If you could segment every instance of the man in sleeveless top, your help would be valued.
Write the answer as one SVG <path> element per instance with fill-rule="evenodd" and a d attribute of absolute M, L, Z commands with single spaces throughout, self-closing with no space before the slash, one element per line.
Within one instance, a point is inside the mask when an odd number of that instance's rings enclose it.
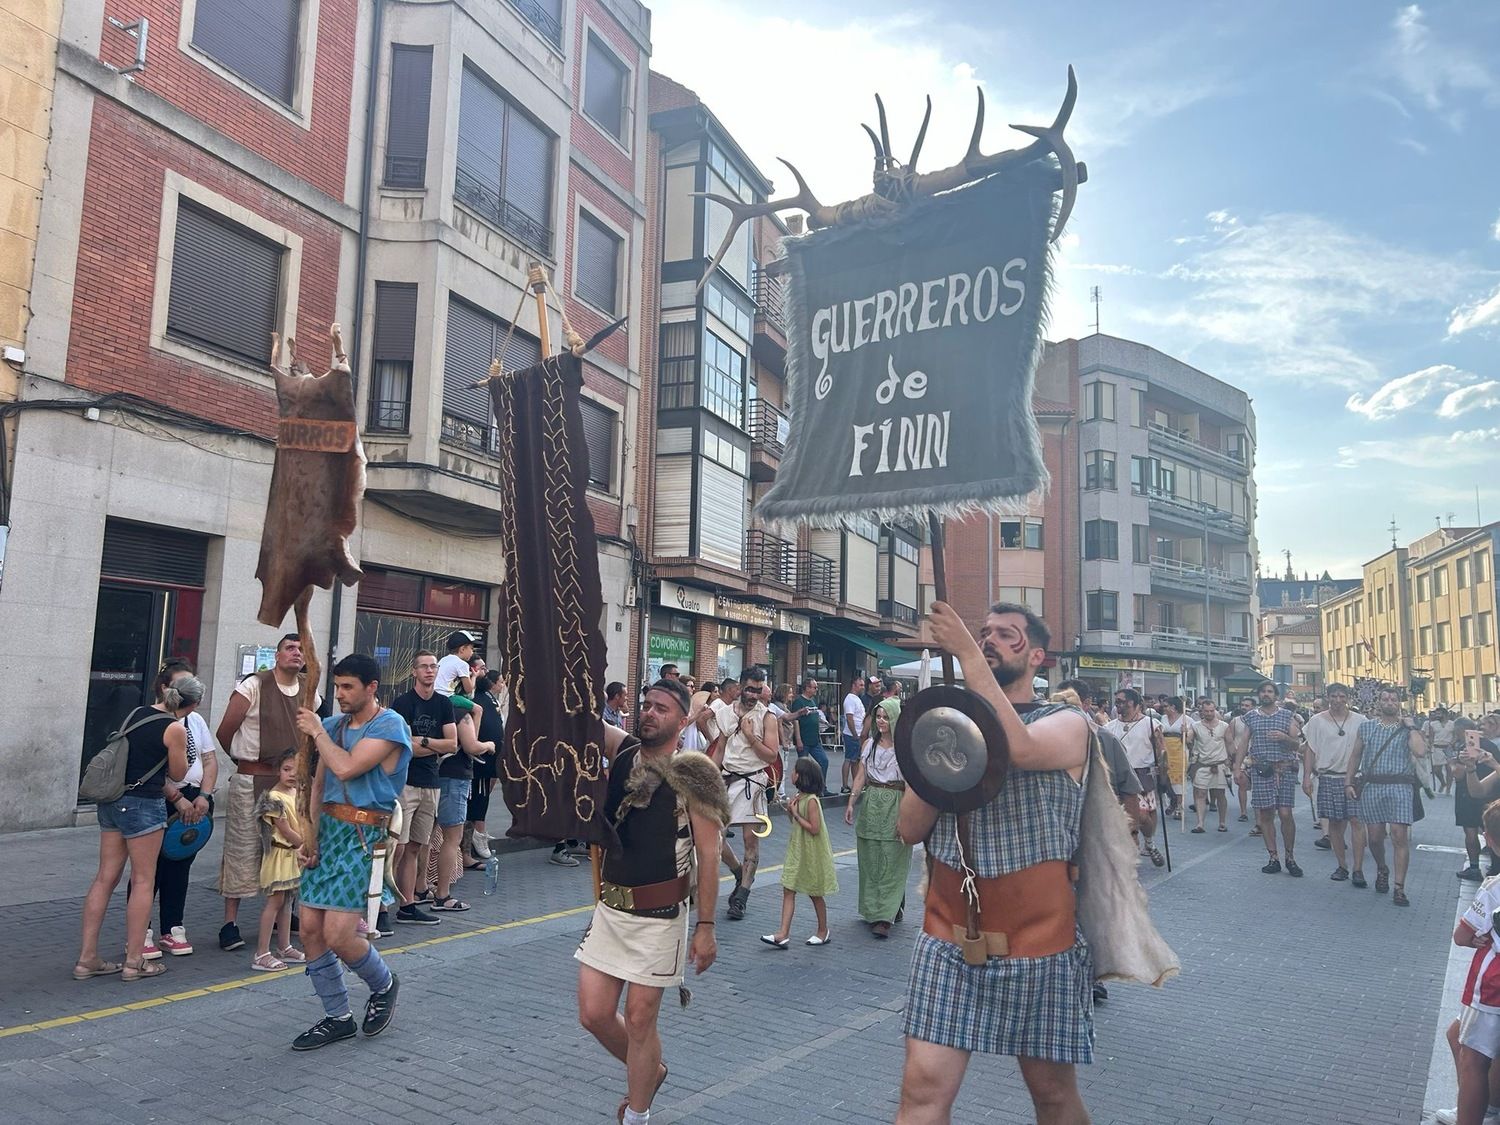
<path fill-rule="evenodd" d="M 1257 695 L 1259 706 L 1240 717 L 1238 745 L 1236 749 L 1236 781 L 1242 784 L 1253 775 L 1252 802 L 1269 858 L 1262 871 L 1267 874 L 1279 874 L 1282 868 L 1277 849 L 1276 824 L 1280 821 L 1286 857 L 1286 873 L 1299 878 L 1304 874 L 1294 857 L 1296 831 L 1293 813 L 1300 755 L 1300 726 L 1294 713 L 1279 706 L 1276 686 L 1268 680 L 1259 687 Z"/>
<path fill-rule="evenodd" d="M 580 1023 L 626 1067 L 628 1095 L 618 1110 L 619 1120 L 636 1125 L 649 1121 L 650 1104 L 667 1075 L 657 1024 L 664 988 L 682 985 L 688 962 L 700 974 L 709 968 L 717 954 L 713 914 L 717 897 L 720 830 L 729 815 L 724 787 L 713 764 L 697 751 L 676 752 L 691 709 L 690 695 L 678 680 L 660 680 L 646 692 L 638 713 L 639 742 L 618 728 L 606 726 L 607 751 L 611 763 L 603 815 L 617 827 L 618 844 L 604 853 L 600 901 L 574 958 L 579 962 L 578 1003 Z M 698 915 L 689 931 L 689 901 Z M 618 1010 L 625 992 L 625 1014 Z"/>
<path fill-rule="evenodd" d="M 1347 764 L 1364 717 L 1348 707 L 1349 689 L 1339 682 L 1327 687 L 1328 707 L 1310 717 L 1304 731 L 1306 767 L 1302 790 L 1310 797 L 1314 796 L 1313 785 L 1316 776 L 1316 808 L 1320 818 L 1325 819 L 1329 841 L 1338 865 L 1331 876 L 1332 881 L 1345 881 L 1353 877 L 1353 887 L 1366 887 L 1362 867 L 1364 829 L 1357 815 L 1357 802 L 1350 800 L 1345 790 Z M 1350 829 L 1351 856 L 1347 853 L 1344 834 L 1346 823 Z"/>
<path fill-rule="evenodd" d="M 306 708 L 297 711 L 297 730 L 313 740 L 318 759 L 309 794 L 310 822 L 297 856 L 303 869 L 299 892 L 303 915 L 301 933 L 307 959 L 306 972 L 325 1010 L 325 1017 L 292 1041 L 293 1050 L 308 1051 L 357 1035 L 343 974 L 346 965 L 371 989 L 361 1027 L 367 1037 L 386 1030 L 395 1010 L 399 982 L 357 927 L 367 911 L 376 845 L 384 838 L 411 762 L 410 732 L 404 718 L 378 704 L 380 665 L 369 655 L 352 654 L 334 665 L 333 678 L 340 716 L 323 720 Z"/>
<path fill-rule="evenodd" d="M 1365 825 L 1369 849 L 1377 868 L 1375 889 L 1379 894 L 1394 888 L 1393 905 L 1405 907 L 1410 903 L 1403 889 L 1410 856 L 1410 826 L 1415 820 L 1417 778 L 1411 757 L 1424 757 L 1427 751 L 1424 739 L 1410 720 L 1402 717 L 1399 692 L 1391 688 L 1380 688 L 1377 697 L 1377 719 L 1366 719 L 1359 728 L 1346 770 L 1346 793 L 1356 799 L 1357 817 Z M 1394 885 L 1386 863 L 1385 840 L 1388 828 L 1394 853 Z"/>
<path fill-rule="evenodd" d="M 770 767 L 779 758 L 779 743 L 769 729 L 777 726 L 763 702 L 767 689 L 765 672 L 753 665 L 740 675 L 738 700 L 732 705 L 715 705 L 716 745 L 722 740 L 719 762 L 731 805 L 731 826 L 739 828 L 744 848 L 743 858 L 738 858 L 727 838 L 723 844 L 722 858 L 735 877 L 735 885 L 727 900 L 727 917 L 732 920 L 742 920 L 759 863 L 759 840 L 752 831 L 767 810 L 766 789 L 771 779 Z"/>
<path fill-rule="evenodd" d="M 1137 689 L 1126 687 L 1116 691 L 1114 697 L 1118 717 L 1105 724 L 1101 730 L 1117 739 L 1125 750 L 1127 758 L 1142 787 L 1141 805 L 1143 814 L 1133 828 L 1133 834 L 1144 840 L 1144 852 L 1156 867 L 1164 866 L 1165 858 L 1153 842 L 1158 825 L 1159 781 L 1165 762 L 1165 747 L 1159 723 L 1145 712 L 1142 697 Z"/>
<path fill-rule="evenodd" d="M 1092 960 L 1078 927 L 1069 864 L 1078 847 L 1083 801 L 1082 775 L 1090 744 L 1088 720 L 1074 707 L 1034 702 L 1033 678 L 1047 656 L 1050 634 L 1043 622 L 1023 604 L 1000 603 L 992 607 L 981 632 L 982 650 L 951 606 L 937 602 L 930 617 L 935 643 L 959 657 L 966 684 L 993 705 L 1009 745 L 1009 764 L 1000 793 L 990 803 L 960 818 L 931 807 L 909 787 L 903 795 L 898 830 L 908 844 L 925 839 L 933 864 L 923 929 L 914 949 L 905 1020 L 906 1054 L 898 1125 L 948 1122 L 972 1052 L 1015 1055 L 1040 1122 L 1050 1125 L 1086 1125 L 1089 1119 L 1077 1087 L 1075 1064 L 1093 1061 Z M 977 876 L 981 939 L 958 944 L 966 923 L 966 902 L 961 886 L 966 866 Z"/>
<path fill-rule="evenodd" d="M 236 687 L 215 734 L 220 744 L 234 762 L 237 771 L 228 781 L 224 804 L 224 836 L 219 891 L 224 897 L 224 921 L 219 937 L 220 948 L 230 952 L 245 945 L 236 922 L 240 899 L 259 895 L 261 832 L 254 810 L 262 795 L 276 782 L 276 762 L 284 751 L 295 748 L 298 742 L 295 719 L 303 684 L 302 671 L 305 664 L 298 634 L 285 634 L 277 644 L 273 667 L 242 679 Z M 321 706 L 321 695 L 317 695 L 314 707 Z"/>

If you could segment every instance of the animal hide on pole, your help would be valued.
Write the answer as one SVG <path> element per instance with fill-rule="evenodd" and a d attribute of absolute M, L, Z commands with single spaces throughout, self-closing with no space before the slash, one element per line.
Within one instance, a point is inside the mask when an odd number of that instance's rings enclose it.
<path fill-rule="evenodd" d="M 313 587 L 331 588 L 335 580 L 352 586 L 363 573 L 348 551 L 348 537 L 355 528 L 365 480 L 365 460 L 358 436 L 352 376 L 336 324 L 332 329 L 334 360 L 328 372 L 317 376 L 296 361 L 294 340 L 286 340 L 290 363 L 286 369 L 278 368 L 279 344 L 273 336 L 272 367 L 278 402 L 277 443 L 256 575 L 264 590 L 257 620 L 266 626 L 280 627 L 289 609 L 294 609 L 305 664 L 301 706 L 313 710 L 322 674 L 308 612 Z M 305 738 L 298 754 L 299 807 L 306 818 L 311 785 L 312 741 Z"/>
<path fill-rule="evenodd" d="M 500 435 L 502 535 L 506 565 L 498 646 L 512 697 L 500 761 L 502 793 L 513 818 L 508 835 L 613 844 L 616 834 L 601 814 L 608 779 L 603 763 L 603 685 L 606 667 L 605 643 L 600 628 L 603 607 L 594 524 L 586 499 L 588 459 L 579 402 L 583 381 L 581 358 L 566 352 L 529 368 L 492 377 L 488 382 Z"/>

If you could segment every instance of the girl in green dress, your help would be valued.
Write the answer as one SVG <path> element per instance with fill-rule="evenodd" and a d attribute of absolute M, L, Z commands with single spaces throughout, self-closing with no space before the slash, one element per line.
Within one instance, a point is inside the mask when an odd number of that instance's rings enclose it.
<path fill-rule="evenodd" d="M 816 915 L 818 931 L 804 942 L 811 947 L 830 944 L 825 898 L 838 890 L 831 846 L 827 833 L 818 795 L 823 792 L 824 778 L 821 768 L 813 759 L 802 757 L 795 764 L 793 782 L 797 793 L 784 804 L 792 826 L 782 871 L 783 899 L 781 926 L 776 935 L 762 935 L 762 942 L 778 949 L 788 949 L 796 895 L 802 893 L 810 896 Z"/>

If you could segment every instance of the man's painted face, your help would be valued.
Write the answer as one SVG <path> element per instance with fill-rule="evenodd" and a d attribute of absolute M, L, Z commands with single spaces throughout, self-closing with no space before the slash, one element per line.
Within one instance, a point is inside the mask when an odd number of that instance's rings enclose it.
<path fill-rule="evenodd" d="M 986 660 L 1001 687 L 1005 687 L 1029 674 L 1031 645 L 1025 631 L 1025 619 L 1017 614 L 992 614 L 987 616 L 980 632 L 980 645 Z"/>

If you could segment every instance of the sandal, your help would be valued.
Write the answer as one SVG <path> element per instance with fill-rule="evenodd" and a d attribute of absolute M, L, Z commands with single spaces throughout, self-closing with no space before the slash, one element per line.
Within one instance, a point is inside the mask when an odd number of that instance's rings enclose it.
<path fill-rule="evenodd" d="M 73 979 L 79 981 L 120 973 L 123 968 L 122 964 L 95 958 L 92 964 L 80 960 L 76 962 L 72 973 Z"/>
<path fill-rule="evenodd" d="M 450 895 L 440 898 L 434 897 L 430 904 L 430 909 L 434 911 L 449 912 L 460 912 L 469 910 L 471 906 Z"/>
<path fill-rule="evenodd" d="M 1410 905 L 1408 897 L 1405 895 L 1402 884 L 1395 884 L 1392 896 L 1392 904 L 1399 907 L 1405 907 Z"/>
<path fill-rule="evenodd" d="M 1382 894 L 1388 892 L 1390 883 L 1389 878 L 1389 871 L 1385 868 L 1377 868 L 1377 874 L 1375 882 L 1375 889 L 1377 893 Z"/>
<path fill-rule="evenodd" d="M 278 972 L 286 970 L 287 964 L 269 952 L 257 956 L 251 961 L 251 970 L 266 972 Z"/>
<path fill-rule="evenodd" d="M 1217 829 L 1218 832 L 1228 832 L 1227 826 L 1221 824 Z"/>
<path fill-rule="evenodd" d="M 1202 834 L 1206 831 L 1204 827 L 1200 825 L 1193 828 L 1189 831 L 1193 834 Z"/>
<path fill-rule="evenodd" d="M 655 1097 L 668 1077 L 668 1068 L 665 1062 L 661 1063 L 662 1074 L 653 1090 L 652 1099 L 653 1103 Z M 619 1122 L 623 1122 L 625 1113 L 629 1105 L 628 1098 L 622 1099 L 617 1111 L 617 1118 Z"/>
<path fill-rule="evenodd" d="M 160 961 L 148 961 L 142 958 L 137 965 L 133 965 L 127 960 L 121 970 L 121 980 L 127 982 L 132 982 L 162 975 L 167 972 L 167 966 Z"/>
<path fill-rule="evenodd" d="M 304 953 L 300 950 L 292 946 L 287 946 L 276 953 L 277 958 L 288 965 L 293 964 L 301 964 L 305 963 L 307 959 Z"/>

